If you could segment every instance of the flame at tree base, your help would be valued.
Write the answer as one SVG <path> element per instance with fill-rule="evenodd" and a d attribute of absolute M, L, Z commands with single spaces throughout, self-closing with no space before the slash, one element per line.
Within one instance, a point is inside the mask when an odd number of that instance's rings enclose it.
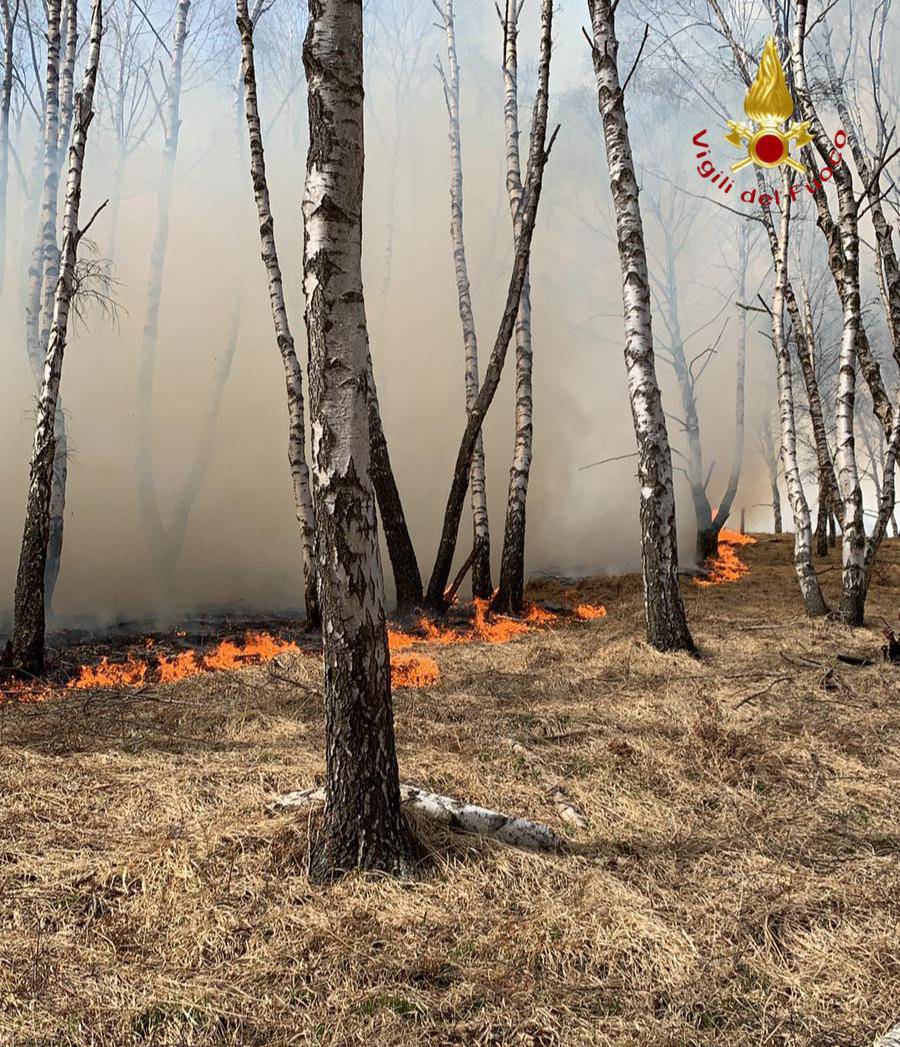
<path fill-rule="evenodd" d="M 746 534 L 723 529 L 719 532 L 717 555 L 706 561 L 707 575 L 703 578 L 695 578 L 694 583 L 702 588 L 736 582 L 749 573 L 751 568 L 737 555 L 736 549 L 742 546 L 756 544 L 756 539 Z"/>

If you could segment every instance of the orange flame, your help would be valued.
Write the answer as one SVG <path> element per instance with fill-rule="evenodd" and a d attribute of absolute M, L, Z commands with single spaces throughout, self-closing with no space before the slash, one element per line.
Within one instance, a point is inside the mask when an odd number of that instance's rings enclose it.
<path fill-rule="evenodd" d="M 295 643 L 280 641 L 265 632 L 248 632 L 242 645 L 229 641 L 223 641 L 207 655 L 200 657 L 192 650 L 170 657 L 161 654 L 156 657 L 156 682 L 169 683 L 195 676 L 211 670 L 229 670 L 248 665 L 268 662 L 281 653 L 300 650 Z M 146 681 L 151 670 L 148 662 L 132 658 L 120 663 L 111 663 L 105 656 L 97 666 L 82 666 L 78 676 L 67 684 L 68 688 L 77 689 L 107 688 L 121 686 L 140 686 Z M 153 646 L 152 640 L 144 644 L 148 650 Z"/>
<path fill-rule="evenodd" d="M 749 566 L 740 559 L 735 550 L 739 547 L 756 543 L 756 538 L 724 529 L 719 532 L 717 555 L 707 561 L 708 576 L 704 578 L 694 578 L 695 584 L 702 587 L 709 587 L 738 581 L 751 571 Z"/>
<path fill-rule="evenodd" d="M 152 653 L 156 642 L 150 637 L 142 644 L 148 653 L 146 660 L 132 656 L 121 662 L 110 662 L 106 656 L 95 666 L 82 665 L 77 676 L 66 685 L 70 689 L 82 690 L 98 688 L 133 687 L 149 683 L 169 684 L 212 671 L 228 671 L 252 664 L 266 663 L 282 653 L 300 651 L 297 645 L 263 632 L 247 632 L 242 643 L 226 639 L 206 654 L 190 650 L 170 656 L 162 653 Z M 421 688 L 432 685 L 440 679 L 440 669 L 432 656 L 409 649 L 424 644 L 440 646 L 478 642 L 500 644 L 556 622 L 558 616 L 547 609 L 532 605 L 521 619 L 490 614 L 489 601 L 478 599 L 473 604 L 474 617 L 468 626 L 443 626 L 422 616 L 417 623 L 419 633 L 405 632 L 395 628 L 388 629 L 392 686 L 397 687 Z M 605 607 L 580 604 L 574 608 L 574 616 L 583 620 L 594 620 L 606 616 Z M 36 700 L 40 692 L 27 687 L 28 695 Z"/>
<path fill-rule="evenodd" d="M 437 683 L 440 678 L 440 670 L 435 660 L 427 655 L 416 653 L 402 653 L 391 656 L 391 679 L 392 687 L 423 688 Z"/>

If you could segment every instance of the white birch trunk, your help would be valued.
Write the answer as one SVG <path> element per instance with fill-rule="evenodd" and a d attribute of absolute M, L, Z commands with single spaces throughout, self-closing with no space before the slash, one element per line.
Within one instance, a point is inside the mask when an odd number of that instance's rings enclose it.
<path fill-rule="evenodd" d="M 401 801 L 419 814 L 463 832 L 487 837 L 516 848 L 538 852 L 557 852 L 565 849 L 565 842 L 548 825 L 502 813 L 489 808 L 463 802 L 413 786 L 404 784 L 400 786 Z M 320 788 L 290 792 L 279 797 L 272 804 L 272 809 L 307 808 L 321 805 L 325 800 L 325 790 Z"/>
<path fill-rule="evenodd" d="M 316 856 L 313 873 L 324 879 L 353 868 L 378 869 L 401 875 L 411 870 L 415 847 L 401 810 L 393 721 L 383 582 L 378 542 L 375 497 L 371 479 L 368 413 L 369 357 L 361 267 L 363 170 L 364 166 L 362 5 L 356 0 L 318 0 L 312 7 L 303 57 L 307 75 L 310 136 L 303 206 L 304 238 L 303 273 L 308 341 L 313 484 L 325 671 L 326 792 L 324 840 Z"/>
<path fill-rule="evenodd" d="M 246 0 L 237 0 L 237 22 L 241 39 L 245 112 L 249 137 L 251 178 L 258 215 L 262 258 L 266 272 L 276 340 L 282 360 L 286 380 L 289 426 L 288 457 L 292 480 L 296 513 L 300 529 L 302 570 L 305 582 L 305 601 L 308 620 L 318 623 L 319 619 L 315 557 L 315 521 L 311 495 L 309 471 L 306 459 L 303 380 L 286 309 L 281 269 L 277 251 L 267 178 L 261 124 L 258 109 L 253 37 L 253 24 Z"/>
<path fill-rule="evenodd" d="M 843 562 L 841 616 L 849 625 L 863 625 L 867 586 L 866 569 L 867 546 L 863 518 L 863 505 L 855 452 L 854 417 L 857 353 L 860 330 L 859 237 L 856 199 L 849 169 L 844 162 L 833 169 L 839 208 L 838 228 L 843 266 L 842 278 L 838 283 L 843 317 L 836 426 L 837 470 L 843 505 L 842 558 Z M 819 151 L 826 160 L 832 148 L 812 102 L 807 79 L 804 54 L 807 10 L 807 0 L 797 0 L 792 47 L 793 69 L 796 94 L 803 119 L 810 121 L 810 132 Z"/>
<path fill-rule="evenodd" d="M 447 40 L 448 72 L 443 83 L 449 119 L 450 163 L 451 170 L 450 193 L 450 232 L 458 299 L 458 308 L 462 327 L 465 358 L 465 391 L 467 412 L 471 412 L 479 390 L 478 347 L 466 258 L 463 223 L 463 176 L 461 155 L 459 67 L 456 46 L 453 0 L 445 0 L 443 10 L 438 7 L 443 23 Z M 485 476 L 485 466 L 482 433 L 478 434 L 470 470 L 470 493 L 473 518 L 473 546 L 476 554 L 472 564 L 472 596 L 486 599 L 492 595 L 489 528 Z"/>
<path fill-rule="evenodd" d="M 625 361 L 639 460 L 641 540 L 645 606 L 649 642 L 658 649 L 696 651 L 686 620 L 678 582 L 678 560 L 671 452 L 655 367 L 647 263 L 637 184 L 617 64 L 618 43 L 615 33 L 613 8 L 609 0 L 587 0 L 593 31 L 593 61 L 598 87 L 598 105 L 602 121 L 616 221 L 625 317 Z"/>
<path fill-rule="evenodd" d="M 510 472 L 499 587 L 493 605 L 498 611 L 520 613 L 524 604 L 526 506 L 533 447 L 532 342 L 530 275 L 529 270 L 525 275 L 514 334 L 516 349 L 515 414 L 515 442 Z M 518 242 L 521 231 L 520 206 L 523 192 L 519 143 L 517 34 L 521 0 L 506 0 L 504 23 L 505 40 L 503 73 L 506 170 L 506 185 L 513 228 L 514 242 Z"/>
<path fill-rule="evenodd" d="M 543 173 L 555 135 L 546 143 L 549 96 L 549 81 L 552 34 L 552 0 L 542 0 L 538 84 L 533 115 L 528 164 L 521 211 L 521 232 L 517 243 L 504 310 L 480 390 L 469 414 L 457 455 L 439 545 L 426 596 L 427 605 L 440 613 L 447 609 L 446 595 L 468 481 L 471 459 L 483 422 L 497 389 L 518 313 L 524 281 L 528 271 L 531 244 L 542 187 Z"/>
<path fill-rule="evenodd" d="M 812 534 L 810 512 L 803 488 L 797 453 L 791 362 L 784 329 L 784 313 L 788 271 L 787 257 L 789 240 L 791 199 L 789 194 L 790 178 L 784 173 L 782 179 L 783 207 L 775 263 L 775 281 L 772 306 L 773 343 L 776 356 L 781 424 L 781 449 L 783 469 L 794 521 L 795 545 L 795 567 L 806 611 L 811 617 L 826 614 L 828 610 L 824 600 L 812 562 Z"/>
<path fill-rule="evenodd" d="M 38 232 L 29 270 L 26 300 L 26 349 L 33 373 L 40 385 L 46 344 L 41 345 L 41 314 L 43 279 L 49 265 L 58 266 L 56 233 L 59 168 L 57 159 L 59 128 L 60 27 L 61 11 L 61 0 L 47 0 L 47 51 L 44 118 L 43 125 L 43 178 Z"/>
<path fill-rule="evenodd" d="M 61 266 L 54 297 L 53 316 L 42 379 L 32 454 L 23 538 L 15 595 L 15 614 L 12 649 L 14 667 L 21 672 L 38 673 L 43 670 L 45 621 L 44 582 L 49 531 L 50 502 L 55 448 L 55 426 L 71 299 L 75 290 L 77 247 L 83 233 L 79 228 L 81 186 L 88 129 L 93 116 L 93 100 L 99 64 L 102 29 L 101 0 L 93 0 L 88 61 L 83 82 L 75 101 L 75 128 L 70 150 L 64 215 Z"/>

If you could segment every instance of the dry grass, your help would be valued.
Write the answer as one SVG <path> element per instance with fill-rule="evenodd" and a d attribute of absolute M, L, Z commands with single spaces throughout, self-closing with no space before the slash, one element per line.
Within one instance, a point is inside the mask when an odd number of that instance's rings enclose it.
<path fill-rule="evenodd" d="M 833 668 L 835 652 L 878 649 L 878 613 L 895 618 L 900 605 L 900 543 L 885 549 L 871 605 L 873 628 L 860 632 L 802 618 L 786 540 L 765 539 L 743 551 L 753 573 L 739 584 L 703 590 L 687 583 L 690 615 L 704 660 L 658 655 L 642 644 L 639 590 L 634 577 L 581 582 L 580 598 L 607 603 L 606 620 L 539 632 L 503 647 L 479 645 L 434 650 L 444 678 L 430 691 L 398 691 L 396 709 L 403 779 L 543 820 L 567 834 L 537 773 L 503 743 L 511 735 L 537 751 L 591 819 L 569 856 L 537 857 L 419 825 L 434 860 L 416 882 L 353 877 L 330 889 L 311 886 L 304 873 L 309 824 L 296 814 L 266 815 L 266 803 L 279 791 L 311 785 L 323 769 L 318 665 L 307 656 L 282 656 L 277 665 L 200 678 L 140 695 L 72 696 L 39 705 L 0 707 L 0 1044 L 121 1045 L 443 1044 L 802 1045 L 861 1047 L 900 1017 L 900 794 L 897 756 L 900 680 L 896 667 Z M 534 596 L 558 599 L 560 587 L 545 583 Z"/>

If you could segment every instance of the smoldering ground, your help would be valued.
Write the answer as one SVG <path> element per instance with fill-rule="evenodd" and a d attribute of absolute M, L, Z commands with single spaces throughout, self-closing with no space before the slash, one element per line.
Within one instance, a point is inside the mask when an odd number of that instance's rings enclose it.
<path fill-rule="evenodd" d="M 292 609 L 302 604 L 297 533 L 286 458 L 287 420 L 281 363 L 275 347 L 240 124 L 234 121 L 232 76 L 196 72 L 186 93 L 165 271 L 152 404 L 154 497 L 165 525 L 185 503 L 188 478 L 201 473 L 171 583 L 162 584 L 138 501 L 136 396 L 151 247 L 155 229 L 160 144 L 155 133 L 128 161 L 113 259 L 118 323 L 90 308 L 68 345 L 63 385 L 70 454 L 63 567 L 54 604 L 57 616 L 94 619 L 179 612 L 200 607 Z M 527 569 L 580 574 L 632 570 L 638 565 L 637 491 L 632 458 L 581 471 L 586 463 L 634 452 L 624 369 L 618 265 L 608 206 L 605 168 L 587 54 L 574 43 L 580 11 L 568 6 L 561 15 L 561 60 L 553 71 L 553 118 L 564 125 L 548 169 L 533 255 L 535 452 L 528 506 Z M 449 242 L 447 121 L 433 57 L 444 45 L 433 28 L 400 109 L 372 38 L 369 59 L 364 271 L 369 327 L 385 428 L 423 574 L 429 571 L 464 417 L 463 352 Z M 461 62 L 465 229 L 481 352 L 485 360 L 495 338 L 512 256 L 511 225 L 505 193 L 498 26 L 476 4 L 466 2 L 457 11 Z M 0 621 L 11 607 L 32 432 L 33 381 L 25 358 L 23 290 L 35 219 L 19 183 L 12 182 L 12 227 L 0 313 L 0 486 Z M 698 200 L 699 221 L 682 255 L 684 331 L 702 328 L 693 345 L 698 352 L 726 327 L 698 391 L 707 462 L 716 461 L 709 495 L 725 486 L 733 441 L 736 316 L 732 288 L 713 251 L 736 218 Z M 299 277 L 300 211 L 306 140 L 302 84 L 268 132 L 266 143 L 276 225 L 294 334 L 305 358 Z M 495 564 L 499 557 L 513 432 L 513 352 L 486 424 L 485 440 Z M 764 502 L 768 483 L 753 450 L 754 395 L 771 364 L 765 340 L 752 331 L 748 354 L 747 454 L 738 505 Z M 111 192 L 114 144 L 101 106 L 88 148 L 84 208 L 91 209 Z M 647 184 L 668 191 L 654 172 L 681 162 L 664 139 L 646 136 L 639 147 Z M 525 14 L 521 33 L 523 97 L 530 97 L 535 12 Z M 694 525 L 685 483 L 678 481 L 682 559 L 691 561 Z M 260 103 L 266 128 L 282 100 L 277 85 L 261 73 Z M 216 414 L 212 388 L 239 316 L 234 355 Z M 694 112 L 673 114 L 668 124 L 672 142 L 689 141 Z M 110 255 L 108 213 L 91 230 L 100 258 Z M 673 375 L 659 364 L 668 407 L 678 403 Z M 471 524 L 463 517 L 457 556 L 470 549 Z M 676 421 L 670 429 L 676 449 L 684 442 Z M 659 231 L 647 220 L 650 245 Z"/>

